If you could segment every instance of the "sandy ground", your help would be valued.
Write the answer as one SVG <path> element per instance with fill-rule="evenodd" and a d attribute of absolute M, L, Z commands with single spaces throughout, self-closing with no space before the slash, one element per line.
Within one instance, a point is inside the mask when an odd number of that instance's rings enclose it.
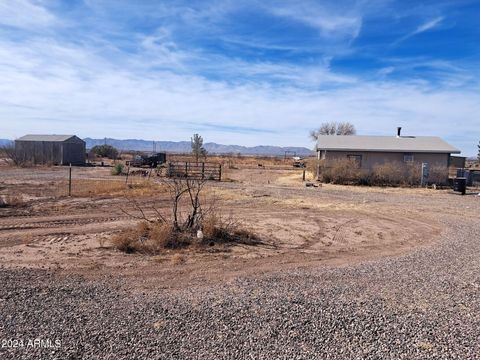
<path fill-rule="evenodd" d="M 73 197 L 67 197 L 67 167 L 25 169 L 3 167 L 0 176 L 0 195 L 16 194 L 25 203 L 17 207 L 0 209 L 0 263 L 5 267 L 51 269 L 90 276 L 109 274 L 120 274 L 134 278 L 140 275 L 146 279 L 161 277 L 165 284 L 175 286 L 179 284 L 205 280 L 211 281 L 255 273 L 289 268 L 308 267 L 324 264 L 344 264 L 381 256 L 389 256 L 407 252 L 414 248 L 431 244 L 443 230 L 436 220 L 437 207 L 432 203 L 460 198 L 449 191 L 418 189 L 389 189 L 334 186 L 306 187 L 302 180 L 302 170 L 290 170 L 270 168 L 228 169 L 225 174 L 226 182 L 211 182 L 208 187 L 208 196 L 216 199 L 219 209 L 225 216 L 234 218 L 261 238 L 264 243 L 255 246 L 229 245 L 171 251 L 155 256 L 122 253 L 112 248 L 109 239 L 116 233 L 134 226 L 139 221 L 124 213 L 124 209 L 135 215 L 128 200 L 118 192 L 85 196 L 84 187 L 91 182 L 112 182 L 123 190 L 124 179 L 111 176 L 108 168 L 74 168 Z M 151 205 L 167 212 L 165 194 L 135 194 L 135 199 L 145 208 L 148 216 L 152 216 Z M 150 182 L 154 185 L 157 179 L 152 178 Z M 133 183 L 141 180 L 131 177 Z"/>
<path fill-rule="evenodd" d="M 66 168 L 0 169 L 0 195 L 17 201 L 17 207 L 0 208 L 0 359 L 7 359 L 315 359 L 477 359 L 480 352 L 480 267 L 480 198 L 475 191 L 463 197 L 447 190 L 366 188 L 337 186 L 305 187 L 301 180 L 301 171 L 274 168 L 260 169 L 252 167 L 226 171 L 229 181 L 209 184 L 208 196 L 217 198 L 217 204 L 225 216 L 232 216 L 263 239 L 261 246 L 219 245 L 166 252 L 158 256 L 127 255 L 113 249 L 108 241 L 112 235 L 134 226 L 137 221 L 121 210 L 131 210 L 131 203 L 123 197 L 125 182 L 109 175 L 108 169 L 74 168 L 73 198 L 66 197 Z M 134 197 L 150 216 L 149 206 L 154 205 L 163 210 L 168 204 L 155 179 L 147 183 L 132 179 L 127 195 Z M 28 346 L 32 339 L 43 340 L 46 346 Z"/>

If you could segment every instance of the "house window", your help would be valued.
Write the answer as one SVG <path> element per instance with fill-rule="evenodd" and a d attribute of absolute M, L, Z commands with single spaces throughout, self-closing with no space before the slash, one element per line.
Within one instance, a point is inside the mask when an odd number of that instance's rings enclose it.
<path fill-rule="evenodd" d="M 361 155 L 347 155 L 347 158 L 351 161 L 355 163 L 358 167 L 361 167 L 362 157 Z"/>
<path fill-rule="evenodd" d="M 410 163 L 414 161 L 414 155 L 412 154 L 407 154 L 409 153 L 405 154 L 404 155 L 404 162 L 406 163 Z"/>

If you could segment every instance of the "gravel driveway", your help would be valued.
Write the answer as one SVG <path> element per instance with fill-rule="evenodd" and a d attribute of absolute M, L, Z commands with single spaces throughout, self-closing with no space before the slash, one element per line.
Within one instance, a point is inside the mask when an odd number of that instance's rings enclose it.
<path fill-rule="evenodd" d="M 127 280 L 116 277 L 88 280 L 75 276 L 69 277 L 51 272 L 0 269 L 0 319 L 1 359 L 257 359 L 480 359 L 480 222 L 473 217 L 468 219 L 450 218 L 447 214 L 439 219 L 447 228 L 440 240 L 428 248 L 418 249 L 406 256 L 386 258 L 355 265 L 263 274 L 219 284 L 200 285 L 185 289 L 162 289 L 160 279 L 158 289 L 146 292 L 130 291 Z M 472 211 L 479 211 L 478 201 L 470 201 L 475 207 Z"/>

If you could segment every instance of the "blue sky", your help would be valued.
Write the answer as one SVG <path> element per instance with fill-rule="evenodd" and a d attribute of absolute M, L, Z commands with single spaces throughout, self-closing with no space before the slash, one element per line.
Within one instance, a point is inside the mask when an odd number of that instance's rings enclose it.
<path fill-rule="evenodd" d="M 0 138 L 15 138 L 27 133 L 74 133 L 82 137 L 139 138 L 161 140 L 188 140 L 193 132 L 198 132 L 208 141 L 230 144 L 253 145 L 257 144 L 312 146 L 307 133 L 325 121 L 350 121 L 355 125 L 359 134 L 394 135 L 397 126 L 402 126 L 404 135 L 439 135 L 462 150 L 465 155 L 474 155 L 480 136 L 480 44 L 480 2 L 464 0 L 438 1 L 240 1 L 0 0 Z"/>

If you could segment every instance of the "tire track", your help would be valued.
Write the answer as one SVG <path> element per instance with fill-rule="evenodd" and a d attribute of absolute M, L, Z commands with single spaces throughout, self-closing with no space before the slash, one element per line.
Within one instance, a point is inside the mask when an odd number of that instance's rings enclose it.
<path fill-rule="evenodd" d="M 119 216 L 102 217 L 90 218 L 80 218 L 57 220 L 48 220 L 42 221 L 0 224 L 0 231 L 13 230 L 45 229 L 49 228 L 53 228 L 67 226 L 74 226 L 94 224 L 106 222 L 112 222 L 124 220 L 131 218 L 126 215 L 121 215 Z"/>

